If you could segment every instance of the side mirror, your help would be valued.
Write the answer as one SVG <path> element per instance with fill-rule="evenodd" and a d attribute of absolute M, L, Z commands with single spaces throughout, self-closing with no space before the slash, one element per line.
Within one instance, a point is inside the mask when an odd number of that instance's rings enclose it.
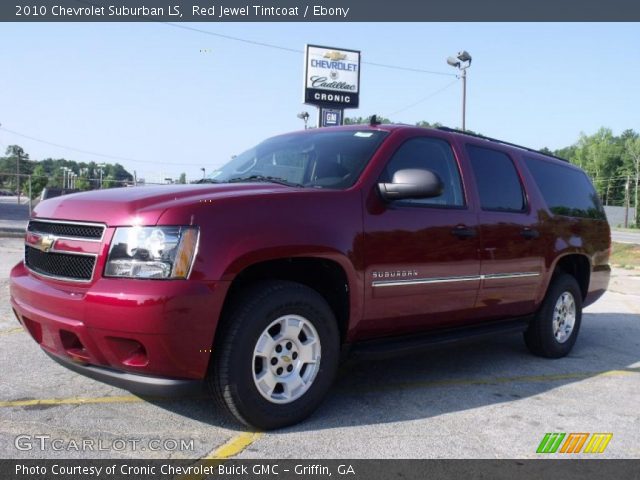
<path fill-rule="evenodd" d="M 442 194 L 443 188 L 442 181 L 436 173 L 430 170 L 424 169 L 403 169 L 395 172 L 392 179 L 391 183 L 379 183 L 378 186 L 381 196 L 387 201 L 406 199 L 415 199 L 436 197 Z"/>

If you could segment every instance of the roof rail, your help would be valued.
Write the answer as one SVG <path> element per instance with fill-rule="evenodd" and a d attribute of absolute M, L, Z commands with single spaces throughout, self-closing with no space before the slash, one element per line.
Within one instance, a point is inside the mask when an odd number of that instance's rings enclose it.
<path fill-rule="evenodd" d="M 471 132 L 453 128 L 447 127 L 437 127 L 437 129 L 448 132 L 458 133 L 502 144 L 514 147 L 542 155 L 560 160 L 569 163 L 567 159 L 534 149 L 513 143 L 494 138 L 479 134 Z"/>

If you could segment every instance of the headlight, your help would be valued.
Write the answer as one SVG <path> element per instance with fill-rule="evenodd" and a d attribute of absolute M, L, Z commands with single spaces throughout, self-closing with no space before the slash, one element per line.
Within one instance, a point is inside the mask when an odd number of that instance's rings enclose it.
<path fill-rule="evenodd" d="M 117 228 L 112 240 L 104 276 L 112 277 L 167 279 L 184 279 L 188 277 L 196 252 L 198 241 L 198 227 L 163 226 L 161 227 L 127 227 Z"/>

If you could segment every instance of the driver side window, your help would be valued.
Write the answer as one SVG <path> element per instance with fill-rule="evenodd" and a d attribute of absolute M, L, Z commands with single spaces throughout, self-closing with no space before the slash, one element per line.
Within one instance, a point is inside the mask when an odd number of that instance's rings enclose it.
<path fill-rule="evenodd" d="M 381 181 L 390 183 L 396 171 L 406 169 L 429 169 L 439 176 L 443 184 L 443 193 L 439 196 L 430 198 L 403 200 L 401 203 L 447 207 L 463 207 L 465 203 L 459 170 L 452 149 L 448 142 L 437 138 L 419 137 L 405 141 L 394 154 L 388 163 L 384 172 Z"/>

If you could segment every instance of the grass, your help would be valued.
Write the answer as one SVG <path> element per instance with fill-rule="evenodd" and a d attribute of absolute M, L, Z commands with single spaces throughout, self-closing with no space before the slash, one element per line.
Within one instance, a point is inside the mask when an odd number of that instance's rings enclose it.
<path fill-rule="evenodd" d="M 612 250 L 610 262 L 613 266 L 630 269 L 640 268 L 640 245 L 634 244 L 629 244 L 613 242 L 612 245 Z"/>

